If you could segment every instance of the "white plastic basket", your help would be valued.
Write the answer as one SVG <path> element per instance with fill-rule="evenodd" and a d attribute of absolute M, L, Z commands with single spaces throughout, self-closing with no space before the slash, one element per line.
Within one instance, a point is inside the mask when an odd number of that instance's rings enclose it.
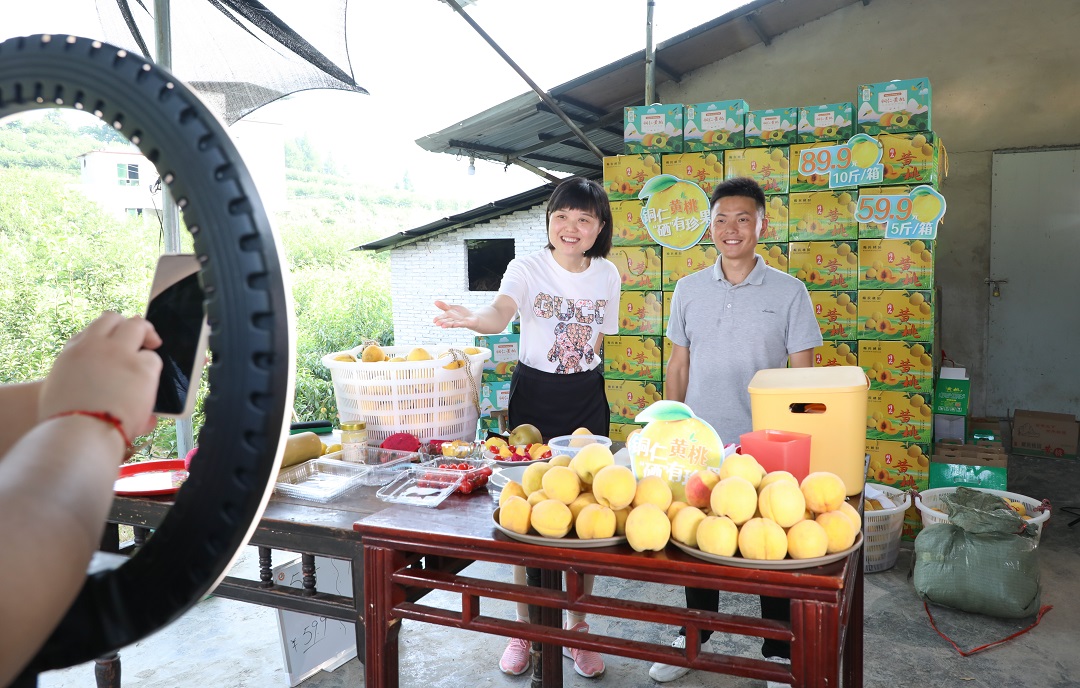
<path fill-rule="evenodd" d="M 944 487 L 929 489 L 918 493 L 915 503 L 920 512 L 924 527 L 939 523 L 949 523 L 949 517 L 945 510 L 943 496 L 956 491 L 957 487 Z M 987 488 L 971 488 L 1022 503 L 1028 515 L 1032 516 L 1028 521 L 1029 525 L 1034 525 L 1036 529 L 1036 543 L 1041 539 L 1042 526 L 1050 518 L 1050 510 L 1039 512 L 1035 510 L 1042 505 L 1041 501 L 1026 496 L 1011 492 Z"/>
<path fill-rule="evenodd" d="M 361 420 L 367 423 L 368 442 L 376 445 L 392 434 L 399 432 L 410 432 L 422 442 L 433 439 L 474 439 L 479 412 L 480 380 L 484 361 L 491 357 L 490 349 L 480 348 L 477 354 L 464 354 L 463 348 L 443 344 L 423 346 L 435 359 L 422 361 L 384 362 L 355 362 L 333 360 L 340 353 L 350 353 L 359 359 L 364 347 L 328 354 L 321 361 L 330 370 L 341 421 Z M 388 357 L 404 357 L 416 347 L 410 346 L 381 347 Z M 446 352 L 456 352 L 459 361 L 467 359 L 467 366 L 453 367 L 454 356 L 439 357 Z"/>
<path fill-rule="evenodd" d="M 871 512 L 864 509 L 863 520 L 864 550 L 864 572 L 869 573 L 884 571 L 894 566 L 898 556 L 905 511 L 911 506 L 911 495 L 905 491 L 888 485 L 873 484 L 874 488 L 885 494 L 896 506 Z"/>

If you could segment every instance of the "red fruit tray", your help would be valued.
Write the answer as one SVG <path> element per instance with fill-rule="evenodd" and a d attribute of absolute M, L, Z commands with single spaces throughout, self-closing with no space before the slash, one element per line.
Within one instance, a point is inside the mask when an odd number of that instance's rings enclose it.
<path fill-rule="evenodd" d="M 422 463 L 420 467 L 439 469 L 443 471 L 453 471 L 461 474 L 464 478 L 456 490 L 461 493 L 468 494 L 485 486 L 493 472 L 490 461 L 482 459 L 464 459 L 448 457 L 440 457 Z"/>

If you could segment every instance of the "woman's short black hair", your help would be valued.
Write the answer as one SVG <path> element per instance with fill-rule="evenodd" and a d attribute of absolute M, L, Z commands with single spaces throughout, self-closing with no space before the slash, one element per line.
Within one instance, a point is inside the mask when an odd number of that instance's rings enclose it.
<path fill-rule="evenodd" d="M 714 208 L 718 201 L 726 197 L 747 197 L 755 201 L 759 212 L 764 216 L 766 202 L 765 195 L 761 186 L 754 179 L 747 177 L 736 177 L 724 181 L 715 187 L 710 198 L 710 209 Z"/>
<path fill-rule="evenodd" d="M 612 246 L 612 214 L 607 194 L 598 182 L 578 177 L 571 177 L 561 181 L 553 192 L 548 201 L 545 230 L 549 230 L 551 214 L 558 210 L 577 210 L 593 213 L 601 222 L 601 228 L 593 245 L 583 254 L 591 259 L 597 257 L 606 258 Z M 553 249 L 553 245 L 548 241 L 546 248 Z"/>

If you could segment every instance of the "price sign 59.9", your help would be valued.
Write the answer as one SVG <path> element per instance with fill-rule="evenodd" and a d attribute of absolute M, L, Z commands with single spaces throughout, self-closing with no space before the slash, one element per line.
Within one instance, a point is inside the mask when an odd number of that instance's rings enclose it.
<path fill-rule="evenodd" d="M 885 238 L 890 239 L 917 238 L 936 240 L 937 225 L 947 209 L 944 197 L 930 186 L 920 185 L 906 195 L 874 195 L 870 192 L 861 192 L 855 216 L 856 220 L 861 223 L 873 223 L 885 225 Z"/>
<path fill-rule="evenodd" d="M 857 134 L 845 143 L 826 147 L 805 149 L 800 154 L 798 162 L 798 171 L 801 176 L 808 177 L 812 175 L 828 176 L 830 188 L 845 188 L 867 184 L 877 184 L 883 180 L 883 166 L 879 163 L 882 156 L 882 145 L 871 136 L 864 134 Z"/>

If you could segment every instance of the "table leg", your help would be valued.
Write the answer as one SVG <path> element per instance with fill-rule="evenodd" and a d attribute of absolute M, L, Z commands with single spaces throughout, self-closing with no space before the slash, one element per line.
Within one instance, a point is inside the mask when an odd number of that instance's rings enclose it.
<path fill-rule="evenodd" d="M 840 648 L 839 643 L 841 602 L 825 603 L 800 600 L 792 600 L 792 630 L 795 640 L 792 645 L 792 672 L 796 679 L 795 688 L 831 688 L 840 685 Z"/>
<path fill-rule="evenodd" d="M 358 552 L 355 552 L 351 562 L 353 600 L 355 609 L 354 628 L 358 658 L 361 664 L 366 664 L 366 643 L 364 593 L 365 589 L 364 560 L 362 547 Z"/>
<path fill-rule="evenodd" d="M 847 624 L 843 655 L 844 685 L 848 688 L 862 688 L 863 684 L 864 618 L 864 550 L 860 547 L 854 564 L 856 568 L 852 587 L 850 617 Z"/>
<path fill-rule="evenodd" d="M 390 581 L 396 560 L 394 551 L 382 548 L 365 547 L 363 552 L 366 583 L 363 593 L 367 618 L 373 621 L 377 619 L 385 620 L 381 624 L 371 623 L 367 629 L 365 648 L 367 661 L 365 665 L 365 687 L 370 688 L 398 688 L 398 636 L 401 620 L 391 618 L 390 614 L 394 604 L 394 588 Z"/>
<path fill-rule="evenodd" d="M 530 662 L 532 669 L 530 688 L 543 688 L 543 661 L 542 644 L 538 641 L 532 641 L 530 655 Z M 526 567 L 526 583 L 531 587 L 540 587 L 540 568 Z M 530 624 L 543 624 L 542 607 L 535 605 L 528 605 L 529 620 Z"/>
<path fill-rule="evenodd" d="M 268 547 L 258 546 L 258 554 L 260 578 L 260 587 L 265 588 L 271 588 L 275 585 L 272 572 L 272 550 Z"/>
<path fill-rule="evenodd" d="M 96 688 L 120 688 L 121 684 L 121 672 L 120 659 L 118 653 L 114 652 L 105 656 L 95 660 L 95 674 Z"/>
<path fill-rule="evenodd" d="M 542 647 L 543 682 L 544 688 L 561 688 L 563 684 L 562 646 L 545 643 Z M 562 582 L 562 571 L 547 569 L 542 569 L 540 573 L 540 581 L 541 587 L 553 590 L 560 590 Z M 541 620 L 544 625 L 556 628 L 562 627 L 562 610 L 554 607 L 543 607 L 541 611 Z"/>

